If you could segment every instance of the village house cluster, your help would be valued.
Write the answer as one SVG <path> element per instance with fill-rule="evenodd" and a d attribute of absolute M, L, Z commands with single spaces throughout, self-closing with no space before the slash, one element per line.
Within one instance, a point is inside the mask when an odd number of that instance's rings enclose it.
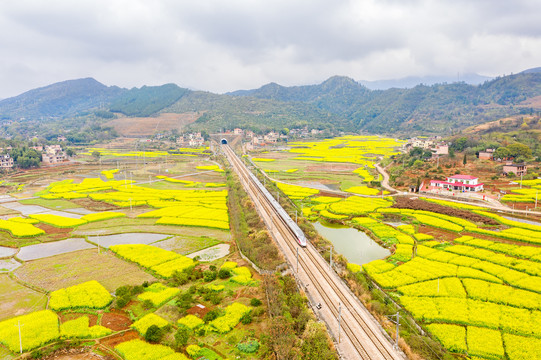
<path fill-rule="evenodd" d="M 495 155 L 495 149 L 487 149 L 484 151 L 480 151 L 478 156 L 480 160 L 496 161 L 501 162 L 505 162 L 502 169 L 502 175 L 506 176 L 512 173 L 517 176 L 523 176 L 527 174 L 527 165 L 523 163 L 513 163 L 512 159 L 506 158 L 503 159 L 499 158 L 495 158 L 494 153 Z"/>
<path fill-rule="evenodd" d="M 415 148 L 421 148 L 425 150 L 431 150 L 433 159 L 442 155 L 449 155 L 449 145 L 442 140 L 441 136 L 435 136 L 428 138 L 418 138 L 416 137 L 408 140 L 408 141 L 404 146 L 404 150 L 409 150 Z"/>
<path fill-rule="evenodd" d="M 42 160 L 42 164 L 46 165 L 50 165 L 64 162 L 69 161 L 69 158 L 65 152 L 60 145 L 39 145 L 30 147 L 30 148 L 41 154 Z M 13 149 L 10 145 L 4 148 L 0 148 L 0 169 L 10 169 L 14 167 L 14 159 L 10 156 L 9 152 Z"/>
<path fill-rule="evenodd" d="M 197 132 L 193 133 L 187 133 L 182 135 L 177 138 L 176 143 L 178 145 L 182 147 L 200 147 L 204 146 L 205 140 L 201 133 L 202 132 Z"/>

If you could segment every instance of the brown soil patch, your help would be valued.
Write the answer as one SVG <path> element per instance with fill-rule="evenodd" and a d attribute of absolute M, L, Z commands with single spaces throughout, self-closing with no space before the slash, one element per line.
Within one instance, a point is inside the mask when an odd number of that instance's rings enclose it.
<path fill-rule="evenodd" d="M 470 211 L 451 208 L 446 206 L 428 202 L 418 199 L 414 199 L 406 197 L 395 197 L 395 204 L 391 207 L 398 208 L 429 211 L 446 215 L 457 217 L 477 223 L 483 223 L 487 225 L 499 225 L 499 223 L 492 219 L 476 214 L 470 212 Z"/>
<path fill-rule="evenodd" d="M 113 357 L 100 355 L 93 353 L 89 347 L 85 347 L 83 348 L 67 349 L 59 350 L 48 356 L 43 358 L 43 360 L 103 360 L 110 360 L 114 359 Z"/>
<path fill-rule="evenodd" d="M 101 320 L 101 325 L 115 331 L 125 330 L 129 329 L 132 322 L 126 315 L 118 313 L 104 313 Z"/>
<path fill-rule="evenodd" d="M 433 236 L 435 240 L 443 242 L 444 241 L 451 241 L 460 236 L 456 234 L 439 229 L 425 226 L 420 226 L 418 230 L 419 233 L 423 233 L 425 234 L 432 235 Z"/>
<path fill-rule="evenodd" d="M 202 114 L 198 112 L 190 112 L 181 114 L 165 113 L 161 114 L 157 117 L 137 117 L 131 118 L 125 117 L 121 117 L 111 121 L 106 124 L 108 126 L 112 126 L 118 132 L 124 136 L 135 136 L 135 137 L 152 135 L 156 132 L 176 129 L 180 131 L 183 127 L 196 121 Z"/>
<path fill-rule="evenodd" d="M 195 306 L 187 310 L 187 313 L 193 315 L 197 315 L 201 318 L 203 318 L 207 313 L 211 311 L 211 309 L 207 307 L 203 308 L 197 307 L 199 306 Z"/>
<path fill-rule="evenodd" d="M 135 331 L 131 330 L 120 334 L 116 334 L 114 335 L 101 340 L 100 341 L 101 344 L 112 349 L 120 343 L 136 339 L 140 339 L 140 338 L 139 334 Z"/>
<path fill-rule="evenodd" d="M 43 230 L 49 235 L 48 237 L 48 241 L 54 241 L 64 239 L 68 237 L 73 230 L 73 228 L 58 228 L 47 224 L 42 223 L 35 225 L 35 226 Z"/>
<path fill-rule="evenodd" d="M 359 165 L 344 164 L 336 163 L 332 163 L 332 172 L 343 171 L 351 172 L 359 167 Z M 330 163 L 325 165 L 316 165 L 308 166 L 305 170 L 312 172 L 329 172 L 330 169 L 331 171 L 331 167 Z"/>
<path fill-rule="evenodd" d="M 67 321 L 73 320 L 79 318 L 83 316 L 85 316 L 89 318 L 89 326 L 92 326 L 97 325 L 97 319 L 98 319 L 97 315 L 93 314 L 75 313 L 61 313 L 60 316 L 61 322 L 64 323 Z"/>
<path fill-rule="evenodd" d="M 107 211 L 120 209 L 117 206 L 103 202 L 96 201 L 88 198 L 81 198 L 83 199 L 78 199 L 70 200 L 73 202 L 79 205 L 84 208 L 94 211 Z"/>

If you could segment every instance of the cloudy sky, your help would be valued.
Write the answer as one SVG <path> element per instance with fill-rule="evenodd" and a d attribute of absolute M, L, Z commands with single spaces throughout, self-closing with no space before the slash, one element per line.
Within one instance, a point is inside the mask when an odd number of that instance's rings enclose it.
<path fill-rule="evenodd" d="M 454 76 L 458 73 L 475 73 L 492 76 L 514 73 L 541 65 L 541 7 L 538 0 L 229 0 L 1 0 L 0 5 L 0 98 L 10 97 L 33 88 L 69 79 L 92 77 L 105 84 L 126 87 L 162 84 L 172 82 L 184 87 L 222 93 L 238 89 L 257 88 L 269 81 L 284 85 L 316 84 L 333 75 L 346 75 L 358 80 L 377 80 L 414 76 L 443 75 Z"/>

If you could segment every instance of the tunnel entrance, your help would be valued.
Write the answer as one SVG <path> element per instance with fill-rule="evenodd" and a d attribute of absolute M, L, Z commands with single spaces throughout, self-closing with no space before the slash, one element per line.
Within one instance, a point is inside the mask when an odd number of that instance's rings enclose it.
<path fill-rule="evenodd" d="M 221 138 L 221 144 L 223 145 L 228 144 L 228 143 L 227 139 L 223 138 L 222 140 Z"/>

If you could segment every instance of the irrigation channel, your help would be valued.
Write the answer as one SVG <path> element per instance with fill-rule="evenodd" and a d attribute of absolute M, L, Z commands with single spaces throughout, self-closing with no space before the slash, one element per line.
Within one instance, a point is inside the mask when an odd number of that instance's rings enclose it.
<path fill-rule="evenodd" d="M 253 201 L 257 209 L 292 268 L 298 281 L 302 284 L 312 302 L 319 302 L 321 306 L 315 307 L 316 315 L 325 321 L 330 331 L 338 341 L 337 348 L 342 359 L 402 359 L 406 357 L 395 349 L 381 327 L 309 242 L 306 248 L 300 247 L 294 234 L 286 224 L 278 215 L 268 199 L 264 195 L 258 185 L 250 176 L 247 168 L 228 145 L 221 146 L 232 166 L 239 176 L 241 182 Z"/>

